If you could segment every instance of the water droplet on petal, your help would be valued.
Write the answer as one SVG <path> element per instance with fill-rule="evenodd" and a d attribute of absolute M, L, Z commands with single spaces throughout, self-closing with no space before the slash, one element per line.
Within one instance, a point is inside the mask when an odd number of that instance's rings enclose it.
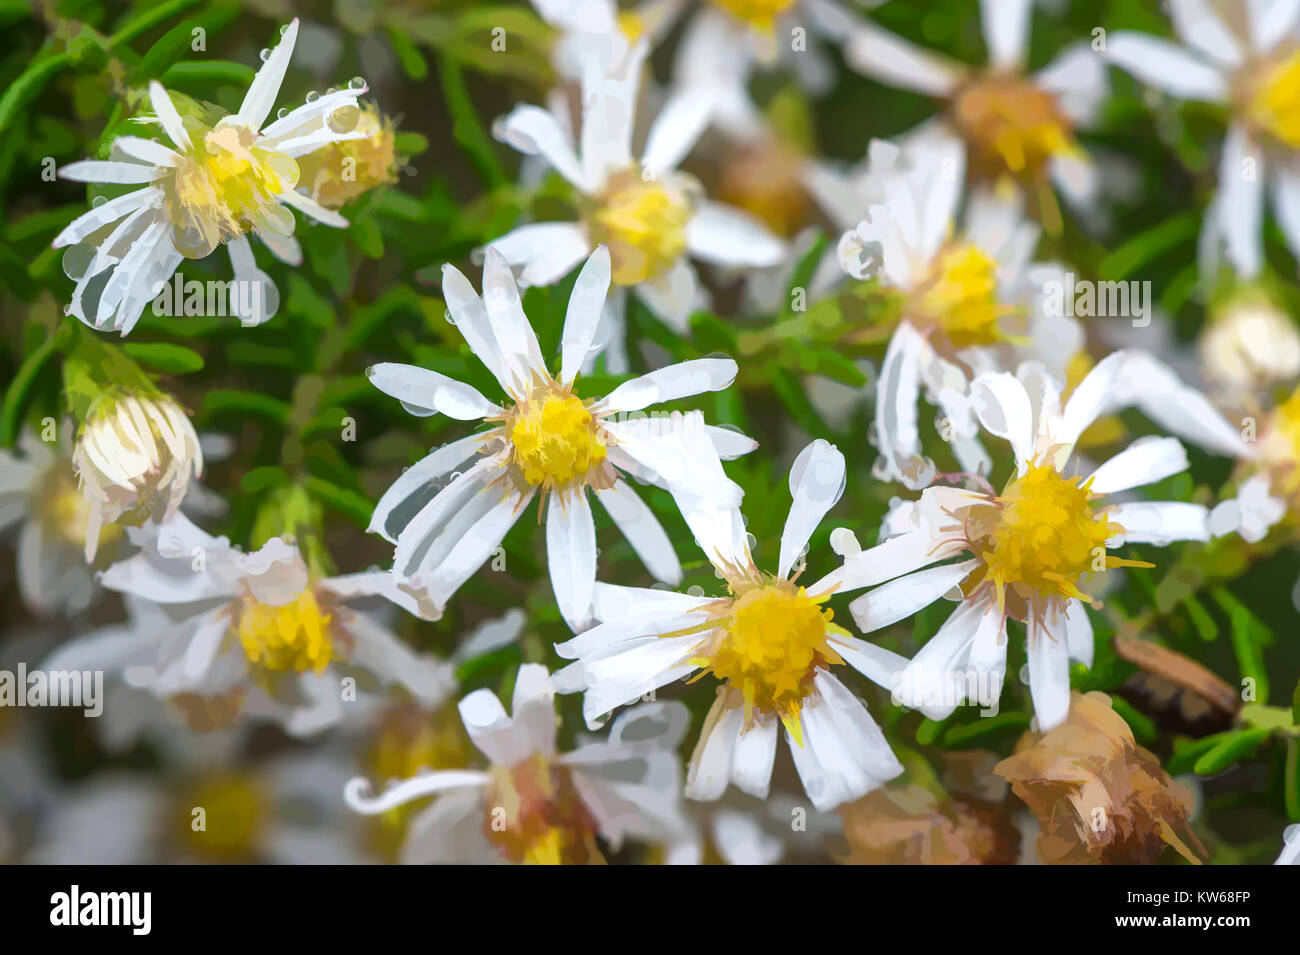
<path fill-rule="evenodd" d="M 269 48 L 264 48 L 259 51 L 259 56 L 260 60 L 264 62 L 268 60 L 271 52 Z"/>
<path fill-rule="evenodd" d="M 444 317 L 449 324 L 454 325 L 456 324 L 455 320 L 450 310 L 445 310 Z"/>
<path fill-rule="evenodd" d="M 95 248 L 86 243 L 78 243 L 67 248 L 62 257 L 62 267 L 65 274 L 68 278 L 74 281 L 80 280 L 85 274 L 94 258 Z"/>
<path fill-rule="evenodd" d="M 329 87 L 326 91 L 326 95 L 332 95 L 338 92 L 336 87 Z"/>
<path fill-rule="evenodd" d="M 355 104 L 349 104 L 340 107 L 329 114 L 326 122 L 330 130 L 336 133 L 342 134 L 350 132 L 356 127 L 360 117 L 360 110 Z"/>
<path fill-rule="evenodd" d="M 348 88 L 355 90 L 364 88 L 366 85 L 365 80 L 360 76 L 355 76 L 349 81 Z"/>
<path fill-rule="evenodd" d="M 92 207 L 97 208 L 105 204 L 107 200 L 105 196 L 95 196 L 91 201 Z"/>
<path fill-rule="evenodd" d="M 695 597 L 700 597 L 704 596 L 704 588 L 698 585 L 693 585 L 687 588 L 688 595 Z"/>
<path fill-rule="evenodd" d="M 307 93 L 305 99 L 306 103 L 315 103 L 319 98 L 320 95 L 317 91 L 313 90 Z"/>
<path fill-rule="evenodd" d="M 279 27 L 279 35 L 284 36 L 287 32 L 290 27 L 286 24 Z"/>
<path fill-rule="evenodd" d="M 283 119 L 287 115 L 288 111 L 287 107 L 282 107 L 277 110 L 277 119 Z"/>

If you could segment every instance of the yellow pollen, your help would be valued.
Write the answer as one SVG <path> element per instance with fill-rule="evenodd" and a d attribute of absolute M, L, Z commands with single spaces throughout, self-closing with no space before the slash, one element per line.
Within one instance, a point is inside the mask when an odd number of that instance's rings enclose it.
<path fill-rule="evenodd" d="M 596 840 L 597 823 L 583 802 L 567 768 L 550 763 L 539 754 L 510 767 L 498 767 L 493 770 L 492 781 L 486 789 L 484 833 L 506 858 L 516 863 L 554 865 L 600 865 L 606 862 Z"/>
<path fill-rule="evenodd" d="M 255 780 L 237 773 L 223 773 L 199 780 L 185 791 L 175 809 L 183 844 L 198 855 L 220 862 L 244 862 L 255 858 L 268 818 L 268 799 Z"/>
<path fill-rule="evenodd" d="M 794 5 L 795 0 L 713 0 L 715 5 L 757 29 L 769 32 L 773 29 L 775 19 Z"/>
<path fill-rule="evenodd" d="M 79 549 L 84 547 L 90 519 L 90 503 L 78 488 L 75 477 L 64 462 L 48 471 L 44 482 L 39 485 L 36 510 L 40 515 L 45 528 L 61 541 Z M 123 528 L 116 523 L 105 522 L 101 527 L 99 538 L 100 548 L 123 537 Z"/>
<path fill-rule="evenodd" d="M 296 187 L 299 176 L 298 163 L 290 156 L 256 146 L 257 133 L 247 127 L 223 119 L 213 128 L 189 119 L 187 126 L 191 135 L 190 147 L 161 181 L 176 250 L 190 258 L 204 258 L 220 244 L 251 231 L 264 231 L 284 236 L 292 234 L 295 225 L 291 211 L 279 202 L 279 195 Z"/>
<path fill-rule="evenodd" d="M 238 634 L 249 661 L 272 671 L 323 671 L 333 659 L 333 645 L 329 628 L 332 616 L 322 610 L 309 586 L 294 601 L 278 606 L 264 604 L 251 597 L 244 598 L 238 622 Z"/>
<path fill-rule="evenodd" d="M 1251 97 L 1248 108 L 1250 115 L 1262 128 L 1289 147 L 1300 148 L 1300 49 L 1269 69 Z"/>
<path fill-rule="evenodd" d="M 820 608 L 821 598 L 810 597 L 804 588 L 776 581 L 746 590 L 732 604 L 723 639 L 693 662 L 743 692 L 747 723 L 755 709 L 797 719 L 799 704 L 811 691 L 816 668 L 842 661 L 827 641 L 828 631 L 834 631 L 832 610 Z"/>
<path fill-rule="evenodd" d="M 962 244 L 941 253 L 928 278 L 921 286 L 911 311 L 915 318 L 940 330 L 956 348 L 990 344 L 1008 339 L 999 326 L 1000 319 L 1014 311 L 1011 307 L 1000 304 L 998 300 L 997 262 L 974 244 Z"/>
<path fill-rule="evenodd" d="M 1274 408 L 1260 438 L 1259 461 L 1270 472 L 1273 491 L 1293 502 L 1300 500 L 1300 388 L 1297 388 L 1289 397 Z"/>
<path fill-rule="evenodd" d="M 681 189 L 656 181 L 645 181 L 637 170 L 629 170 L 611 178 L 609 185 L 587 217 L 588 233 L 593 243 L 603 243 L 608 247 L 611 258 L 612 279 L 616 284 L 629 286 L 661 276 L 686 250 L 686 227 L 694 210 L 689 196 Z"/>
<path fill-rule="evenodd" d="M 1022 600 L 1056 597 L 1089 599 L 1077 586 L 1084 578 L 1110 567 L 1136 564 L 1105 555 L 1106 541 L 1123 530 L 1094 510 L 1091 490 L 1077 477 L 1065 478 L 1051 465 L 1031 465 L 1024 475 L 1011 481 L 995 504 L 971 509 L 993 511 L 982 516 L 991 524 L 972 544 L 972 549 L 985 565 L 985 576 L 997 587 L 1000 605 L 1005 611 L 1008 588 Z"/>
<path fill-rule="evenodd" d="M 972 148 L 972 162 L 980 174 L 996 179 L 1007 173 L 1015 177 L 1040 175 L 1050 159 L 1057 155 L 1077 151 L 1068 119 L 1061 113 L 1053 96 L 1022 77 L 1010 75 L 993 75 L 974 82 L 957 95 L 953 105 L 955 121 Z"/>
<path fill-rule="evenodd" d="M 316 150 L 299 159 L 300 180 L 314 199 L 326 208 L 337 209 L 373 188 L 396 181 L 401 164 L 395 149 L 395 131 L 392 121 L 385 119 L 373 105 L 364 104 L 360 107 L 351 105 L 338 108 L 330 117 L 331 128 L 346 127 L 335 131 L 354 131 L 366 134 L 365 138 L 338 141 Z"/>
<path fill-rule="evenodd" d="M 607 458 L 604 440 L 597 421 L 575 394 L 551 392 L 518 405 L 506 427 L 513 449 L 513 460 L 524 480 L 531 485 L 560 489 L 583 480 Z"/>
<path fill-rule="evenodd" d="M 635 44 L 645 33 L 646 25 L 643 17 L 633 10 L 619 11 L 617 18 L 618 29 L 629 42 Z"/>

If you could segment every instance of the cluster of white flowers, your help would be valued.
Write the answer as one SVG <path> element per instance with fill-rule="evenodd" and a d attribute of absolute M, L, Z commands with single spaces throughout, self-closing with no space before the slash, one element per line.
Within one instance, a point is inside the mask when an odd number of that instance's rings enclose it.
<path fill-rule="evenodd" d="M 340 684 L 363 674 L 362 697 L 379 706 L 388 685 L 431 710 L 457 695 L 455 663 L 411 652 L 364 599 L 379 597 L 423 619 L 437 619 L 536 499 L 556 607 L 574 636 L 554 647 L 564 667 L 520 666 L 510 713 L 488 689 L 461 698 L 459 716 L 490 767 L 415 773 L 376 795 L 365 776 L 347 782 L 346 802 L 359 813 L 382 815 L 416 799 L 439 797 L 409 823 L 404 861 L 588 861 L 629 835 L 687 859 L 701 829 L 680 800 L 718 801 L 730 786 L 767 800 L 782 729 L 808 799 L 821 812 L 855 801 L 904 772 L 881 729 L 850 686 L 853 670 L 932 719 L 945 719 L 968 695 L 936 700 L 929 691 L 959 670 L 1001 688 L 1007 667 L 1008 620 L 1025 626 L 1029 689 L 1039 729 L 1059 726 L 1070 711 L 1070 661 L 1092 664 L 1091 581 L 1113 568 L 1149 565 L 1114 554 L 1123 545 L 1262 536 L 1291 506 L 1270 476 L 1282 469 L 1149 350 L 1117 349 L 1078 375 L 1084 330 L 1046 300 L 1066 267 L 1039 258 L 1040 232 L 1060 230 L 1056 193 L 1086 215 L 1094 213 L 1100 178 L 1075 136 L 1105 98 L 1108 62 L 1179 97 L 1226 102 L 1234 111 L 1204 245 L 1247 279 L 1262 268 L 1262 186 L 1272 183 L 1275 214 L 1291 246 L 1300 249 L 1300 3 L 1250 3 L 1245 35 L 1200 1 L 1168 4 L 1189 52 L 1139 34 L 1113 34 L 1104 53 L 1081 45 L 1033 75 L 1025 70 L 1031 0 L 983 0 L 988 68 L 954 63 L 893 36 L 831 0 L 719 1 L 689 18 L 674 79 L 637 159 L 632 147 L 649 52 L 686 4 L 656 3 L 621 19 L 614 1 L 534 4 L 560 32 L 555 67 L 582 109 L 559 91 L 546 107 L 521 104 L 495 124 L 497 139 L 544 162 L 577 190 L 576 220 L 526 223 L 485 245 L 481 292 L 453 265 L 443 265 L 442 292 L 456 329 L 499 386 L 493 395 L 424 367 L 384 362 L 368 369 L 370 382 L 413 414 L 483 423 L 411 465 L 379 499 L 369 529 L 394 545 L 392 569 L 328 576 L 293 539 L 275 537 L 249 554 L 207 534 L 176 510 L 202 460 L 195 432 L 176 405 L 127 399 L 84 430 L 73 459 L 94 512 L 75 531 L 93 558 L 106 525 L 159 499 L 127 534 L 136 551 L 100 573 L 99 585 L 127 595 L 132 622 L 83 636 L 47 658 L 48 668 L 103 667 L 206 722 L 227 725 L 240 713 L 273 719 L 298 736 L 341 722 Z M 799 251 L 752 215 L 711 198 L 680 165 L 709 127 L 745 140 L 763 123 L 745 91 L 752 71 L 780 66 L 776 42 L 787 19 L 840 46 L 852 69 L 940 100 L 937 117 L 893 142 L 876 141 L 857 171 L 808 157 L 799 174 L 842 229 L 820 287 L 872 280 L 900 304 L 874 390 L 875 469 L 852 475 L 836 446 L 815 435 L 789 467 L 790 502 L 775 568 L 758 568 L 742 511 L 742 491 L 723 467 L 760 444 L 693 411 L 644 415 L 652 406 L 730 388 L 739 371 L 734 359 L 714 356 L 663 366 L 594 396 L 576 388 L 600 357 L 607 372 L 626 372 L 628 294 L 679 333 L 707 299 L 697 262 L 735 274 L 789 269 Z M 126 334 L 179 263 L 227 244 L 236 276 L 270 282 L 253 261 L 250 232 L 290 265 L 300 260 L 290 207 L 334 227 L 347 222 L 297 189 L 297 157 L 353 136 L 363 82 L 320 97 L 267 123 L 297 35 L 296 19 L 262 66 L 237 113 L 219 118 L 181 112 L 159 82 L 148 88 L 155 119 L 175 148 L 128 135 L 113 142 L 113 159 L 65 166 L 65 179 L 143 186 L 76 219 L 53 243 L 78 249 L 69 315 Z M 800 580 L 814 533 L 853 480 L 902 484 L 872 547 L 841 527 L 829 539 L 840 566 L 814 583 Z M 1187 469 L 1183 439 L 1255 469 L 1238 496 L 1215 506 L 1129 494 Z M 721 584 L 717 594 L 681 593 L 681 558 L 635 483 L 667 491 Z M 556 284 L 577 269 L 554 373 L 522 304 L 520 286 Z M 659 586 L 632 588 L 601 580 L 592 499 L 597 499 Z M 1174 437 L 1144 437 L 1098 466 L 1077 450 L 1094 422 L 1133 408 Z M 647 700 L 670 683 L 712 675 L 717 693 L 684 772 L 675 753 L 690 723 L 684 706 Z M 910 660 L 863 638 L 944 599 L 953 609 Z M 0 458 L 0 525 L 21 513 L 20 499 L 53 492 L 42 461 Z M 554 694 L 581 693 L 587 730 L 607 733 L 557 754 Z M 922 452 L 921 403 L 934 407 L 960 471 L 942 474 Z M 25 542 L 69 537 L 67 509 L 33 514 Z M 515 610 L 467 654 L 513 639 L 526 623 Z M 813 54 L 789 58 L 814 90 L 826 80 Z M 835 622 L 831 604 L 845 594 L 858 634 Z M 1276 452 L 1293 469 L 1295 446 Z"/>

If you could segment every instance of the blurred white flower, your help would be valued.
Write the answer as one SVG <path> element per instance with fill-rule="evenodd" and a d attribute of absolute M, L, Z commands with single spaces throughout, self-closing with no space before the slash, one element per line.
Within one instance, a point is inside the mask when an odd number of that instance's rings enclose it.
<path fill-rule="evenodd" d="M 183 118 L 166 89 L 154 80 L 148 90 L 156 120 L 175 149 L 154 140 L 130 136 L 115 138 L 111 160 L 84 160 L 59 169 L 61 178 L 82 182 L 146 186 L 102 203 L 72 222 L 53 240 L 54 249 L 70 246 L 64 257 L 64 269 L 77 282 L 67 311 L 95 329 L 108 325 L 125 336 L 184 259 L 203 259 L 221 244 L 228 244 L 235 280 L 229 287 L 231 311 L 244 322 L 266 320 L 277 310 L 279 297 L 269 276 L 257 267 L 248 235 L 257 235 L 279 259 L 293 266 L 301 263 L 301 249 L 294 237 L 293 207 L 321 223 L 344 228 L 348 221 L 297 190 L 299 171 L 296 159 L 329 144 L 368 135 L 355 129 L 361 114 L 356 99 L 367 91 L 366 83 L 355 80 L 344 89 L 310 97 L 308 102 L 265 125 L 285 75 L 298 33 L 297 18 L 285 29 L 280 43 L 268 53 L 236 113 L 220 116 L 196 104 Z"/>
<path fill-rule="evenodd" d="M 1106 57 L 1139 79 L 1179 99 L 1226 104 L 1230 112 L 1230 125 L 1219 162 L 1219 191 L 1202 222 L 1202 280 L 1211 280 L 1222 254 L 1242 278 L 1253 278 L 1264 265 L 1263 232 L 1264 190 L 1268 184 L 1274 214 L 1291 250 L 1300 254 L 1300 111 L 1300 5 L 1284 0 L 1218 8 L 1201 0 L 1170 0 L 1166 7 L 1182 47 L 1143 33 L 1116 30 L 1107 38 Z"/>
<path fill-rule="evenodd" d="M 460 420 L 483 420 L 493 427 L 442 446 L 403 473 L 377 504 L 369 527 L 396 545 L 393 573 L 399 581 L 428 599 L 438 615 L 452 595 L 492 554 L 538 492 L 544 499 L 549 571 L 559 609 L 575 632 L 588 625 L 596 567 L 596 540 L 588 490 L 598 498 L 653 576 L 670 583 L 681 581 L 681 565 L 661 524 L 623 476 L 669 489 L 680 505 L 683 493 L 739 494 L 739 489 L 722 475 L 718 457 L 731 458 L 750 452 L 757 443 L 733 430 L 703 425 L 700 413 L 647 416 L 639 413 L 651 405 L 729 387 L 738 370 L 734 360 L 710 357 L 667 366 L 622 384 L 602 399 L 582 399 L 573 392 L 579 369 L 590 354 L 610 279 L 610 255 L 602 246 L 593 253 L 579 275 L 566 312 L 559 377 L 547 369 L 508 264 L 496 246 L 487 250 L 481 299 L 458 269 L 444 266 L 443 292 L 454 323 L 510 400 L 500 407 L 469 385 L 417 366 L 387 363 L 369 368 L 370 381 L 419 416 L 441 413 Z M 708 433 L 712 461 L 688 454 L 679 434 L 697 427 Z"/>
<path fill-rule="evenodd" d="M 903 768 L 863 704 L 830 670 L 846 663 L 883 687 L 907 660 L 854 637 L 832 621 L 833 613 L 822 606 L 842 587 L 826 578 L 806 587 L 797 584 L 803 553 L 818 523 L 842 495 L 846 478 L 844 456 L 832 445 L 818 439 L 801 451 L 790 472 L 792 503 L 782 535 L 777 575 L 764 574 L 755 566 L 739 509 L 702 502 L 683 511 L 699 544 L 728 588 L 728 596 L 714 598 L 666 591 L 597 584 L 594 609 L 601 624 L 556 648 L 559 655 L 577 661 L 555 676 L 563 692 L 584 692 L 583 711 L 590 726 L 615 708 L 694 673 L 711 673 L 722 681 L 690 763 L 686 791 L 689 798 L 709 801 L 721 797 L 730 782 L 759 799 L 768 795 L 779 730 L 783 725 L 798 773 L 816 810 L 825 811 L 857 798 L 901 773 Z"/>
<path fill-rule="evenodd" d="M 1024 72 L 1033 0 L 980 0 L 981 22 L 990 60 L 988 68 L 976 69 L 915 45 L 863 20 L 856 20 L 845 33 L 844 54 L 848 66 L 881 82 L 942 100 L 945 108 L 941 116 L 902 138 L 956 139 L 966 152 L 966 166 L 977 182 L 1005 198 L 1017 186 L 1037 211 L 1038 218 L 1050 231 L 1060 231 L 1060 213 L 1051 190 L 1054 185 L 1073 206 L 1089 211 L 1099 183 L 1096 168 L 1075 139 L 1074 129 L 1092 120 L 1108 90 L 1101 58 L 1084 41 L 1072 46 L 1041 71 Z"/>
<path fill-rule="evenodd" d="M 589 742 L 568 753 L 556 753 L 556 718 L 551 679 L 544 666 L 527 663 L 518 669 L 510 715 L 492 691 L 480 688 L 462 699 L 458 708 L 472 742 L 491 764 L 487 770 L 453 769 L 423 773 L 397 783 L 378 796 L 370 795 L 370 782 L 364 776 L 350 780 L 343 795 L 349 807 L 360 813 L 376 815 L 431 795 L 440 797 L 412 820 L 401 856 L 404 863 L 466 863 L 599 864 L 604 861 L 597 836 L 617 850 L 628 836 L 651 844 L 674 845 L 686 835 L 689 826 L 680 808 L 681 766 L 675 751 L 689 722 L 689 713 L 678 703 L 649 703 L 628 710 L 612 725 L 607 739 Z"/>
<path fill-rule="evenodd" d="M 633 289 L 648 308 L 678 331 L 684 331 L 691 312 L 701 304 L 701 290 L 691 257 L 721 266 L 761 267 L 779 264 L 785 255 L 785 244 L 748 213 L 702 198 L 697 181 L 675 169 L 703 130 L 710 116 L 711 98 L 686 91 L 670 99 L 653 124 L 639 163 L 631 154 L 631 138 L 647 45 L 638 43 L 612 71 L 604 72 L 596 60 L 589 61 L 583 75 L 583 112 L 577 153 L 566 115 L 531 105 L 519 105 L 493 127 L 496 137 L 527 155 L 539 154 L 580 193 L 580 222 L 528 223 L 489 243 L 512 265 L 522 268 L 521 280 L 528 285 L 555 284 L 602 243 L 609 249 L 615 293 L 606 302 L 599 339 L 610 372 L 626 370 L 624 339 L 627 289 Z"/>

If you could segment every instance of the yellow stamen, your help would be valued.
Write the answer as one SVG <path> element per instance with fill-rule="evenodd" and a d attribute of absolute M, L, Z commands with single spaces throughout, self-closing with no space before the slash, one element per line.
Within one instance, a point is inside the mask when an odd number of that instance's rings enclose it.
<path fill-rule="evenodd" d="M 1094 499 L 1087 482 L 1065 477 L 1049 464 L 1031 465 L 1024 475 L 1012 480 L 994 504 L 976 506 L 972 515 L 974 525 L 982 530 L 972 543 L 972 549 L 985 565 L 985 576 L 997 589 L 1000 608 L 1005 612 L 1008 590 L 1022 600 L 1057 597 L 1091 600 L 1077 585 L 1100 570 L 1127 563 L 1105 555 L 1106 541 L 1123 530 L 1093 508 Z"/>
<path fill-rule="evenodd" d="M 323 671 L 333 659 L 333 644 L 329 627 L 332 617 L 320 607 L 312 590 L 309 586 L 293 601 L 277 606 L 263 604 L 251 596 L 244 598 L 238 621 L 238 634 L 249 661 L 273 671 Z"/>
<path fill-rule="evenodd" d="M 268 820 L 268 801 L 266 795 L 254 779 L 237 773 L 223 773 L 198 780 L 184 792 L 176 808 L 181 841 L 197 854 L 212 860 L 226 862 L 250 861 L 256 857 L 260 841 Z"/>
<path fill-rule="evenodd" d="M 977 79 L 961 91 L 953 101 L 953 114 L 956 124 L 971 147 L 972 163 L 978 173 L 996 180 L 1007 174 L 1017 178 L 1041 176 L 1052 157 L 1077 151 L 1069 120 L 1060 110 L 1053 96 L 1021 76 L 998 74 Z"/>
<path fill-rule="evenodd" d="M 257 132 L 226 117 L 212 128 L 192 119 L 186 120 L 192 141 L 178 163 L 161 179 L 166 211 L 173 226 L 173 241 L 178 251 L 190 258 L 203 258 L 220 244 L 254 230 L 288 236 L 294 231 L 293 213 L 279 201 L 278 195 L 295 187 L 299 177 L 298 165 L 291 156 L 256 146 Z"/>
<path fill-rule="evenodd" d="M 939 329 L 956 348 L 990 344 L 1008 339 L 999 326 L 999 320 L 1015 310 L 998 302 L 997 261 L 973 244 L 958 244 L 940 254 L 929 277 L 921 284 L 907 311 L 913 321 Z"/>
<path fill-rule="evenodd" d="M 484 832 L 508 860 L 526 864 L 606 864 L 596 840 L 597 823 L 583 803 L 567 768 L 548 762 L 540 753 L 512 767 L 498 767 L 493 772 L 493 780 L 486 791 Z"/>
<path fill-rule="evenodd" d="M 612 279 L 616 284 L 628 286 L 661 276 L 686 250 L 686 227 L 693 213 L 693 203 L 687 191 L 668 179 L 647 181 L 634 169 L 611 177 L 609 185 L 587 216 L 588 233 L 593 243 L 603 243 L 608 247 L 611 258 Z"/>
<path fill-rule="evenodd" d="M 733 16 L 749 24 L 756 29 L 766 32 L 772 32 L 776 18 L 794 5 L 795 0 L 712 0 L 716 5 Z"/>
<path fill-rule="evenodd" d="M 1267 70 L 1251 98 L 1247 109 L 1256 123 L 1283 143 L 1293 148 L 1300 148 L 1300 49 Z"/>
<path fill-rule="evenodd" d="M 513 447 L 512 459 L 527 484 L 548 488 L 563 488 L 582 481 L 605 460 L 607 454 L 604 437 L 597 420 L 576 395 L 550 388 L 517 406 L 507 423 L 507 432 Z"/>

